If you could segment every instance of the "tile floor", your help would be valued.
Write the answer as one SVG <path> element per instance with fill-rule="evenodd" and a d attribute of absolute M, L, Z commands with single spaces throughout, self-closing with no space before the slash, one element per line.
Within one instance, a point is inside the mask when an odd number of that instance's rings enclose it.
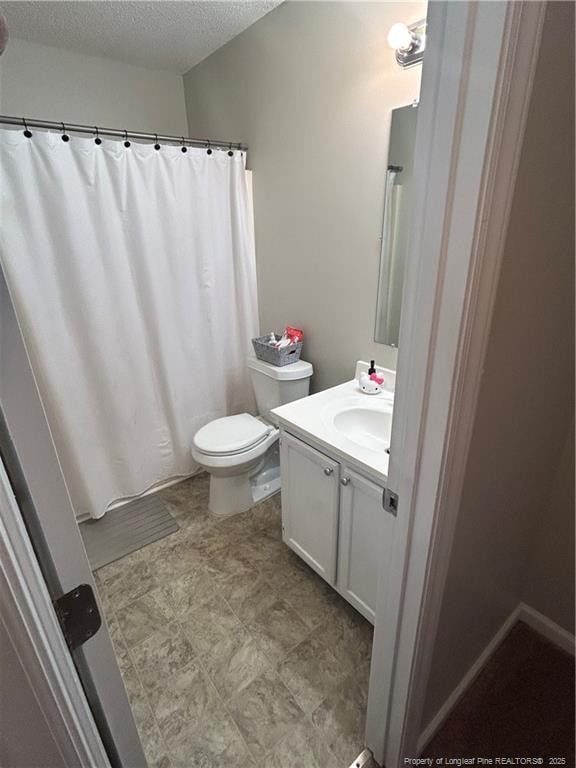
<path fill-rule="evenodd" d="M 273 497 L 246 513 L 224 521 L 213 521 L 207 513 L 208 475 L 200 475 L 161 492 L 181 527 L 179 531 L 97 571 L 96 580 L 129 697 L 150 768 L 346 768 L 362 749 L 373 628 L 281 542 L 280 496 Z"/>

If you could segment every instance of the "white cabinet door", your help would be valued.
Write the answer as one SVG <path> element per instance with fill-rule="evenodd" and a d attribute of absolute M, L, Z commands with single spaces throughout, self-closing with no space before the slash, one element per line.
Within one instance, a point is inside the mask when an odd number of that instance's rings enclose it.
<path fill-rule="evenodd" d="M 337 559 L 339 486 L 339 464 L 335 461 L 290 435 L 283 433 L 281 440 L 282 512 L 283 540 L 290 547 L 330 584 L 335 584 Z"/>
<path fill-rule="evenodd" d="M 383 488 L 343 466 L 341 482 L 338 581 L 337 586 L 340 593 L 369 620 L 374 624 L 379 566 L 388 560 L 392 529 L 395 519 L 392 515 L 384 510 L 382 502 Z"/>

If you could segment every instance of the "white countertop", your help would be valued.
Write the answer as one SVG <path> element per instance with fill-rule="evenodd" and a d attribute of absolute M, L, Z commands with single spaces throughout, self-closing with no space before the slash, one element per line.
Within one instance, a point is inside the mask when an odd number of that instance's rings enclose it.
<path fill-rule="evenodd" d="M 360 389 L 356 379 L 276 408 L 272 412 L 277 418 L 281 426 L 300 437 L 323 448 L 337 458 L 367 472 L 374 478 L 385 482 L 387 478 L 389 457 L 384 444 L 377 450 L 362 446 L 350 439 L 334 426 L 333 419 L 334 413 L 343 408 L 367 408 L 392 414 L 394 398 L 395 372 L 385 369 L 377 368 L 378 372 L 384 374 L 386 381 L 385 388 L 381 393 L 373 395 L 364 394 Z M 365 370 L 366 363 L 358 362 L 356 371 Z"/>

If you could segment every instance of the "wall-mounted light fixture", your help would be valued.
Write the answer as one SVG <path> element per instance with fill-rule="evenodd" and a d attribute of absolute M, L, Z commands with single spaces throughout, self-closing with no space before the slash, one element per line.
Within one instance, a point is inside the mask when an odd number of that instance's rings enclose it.
<path fill-rule="evenodd" d="M 387 39 L 390 47 L 394 49 L 396 53 L 396 59 L 399 66 L 407 68 L 415 65 L 421 63 L 424 55 L 426 40 L 426 21 L 422 20 L 413 24 L 409 25 L 400 22 L 395 24 L 390 28 Z"/>

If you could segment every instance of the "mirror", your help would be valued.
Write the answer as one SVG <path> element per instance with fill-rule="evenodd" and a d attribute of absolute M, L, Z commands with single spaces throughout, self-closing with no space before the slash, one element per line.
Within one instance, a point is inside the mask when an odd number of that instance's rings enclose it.
<path fill-rule="evenodd" d="M 414 179 L 413 156 L 416 132 L 418 105 L 414 104 L 392 110 L 392 115 L 385 187 L 384 206 L 375 330 L 375 341 L 394 347 L 398 346 L 402 296 L 407 247 L 409 238 Z"/>

